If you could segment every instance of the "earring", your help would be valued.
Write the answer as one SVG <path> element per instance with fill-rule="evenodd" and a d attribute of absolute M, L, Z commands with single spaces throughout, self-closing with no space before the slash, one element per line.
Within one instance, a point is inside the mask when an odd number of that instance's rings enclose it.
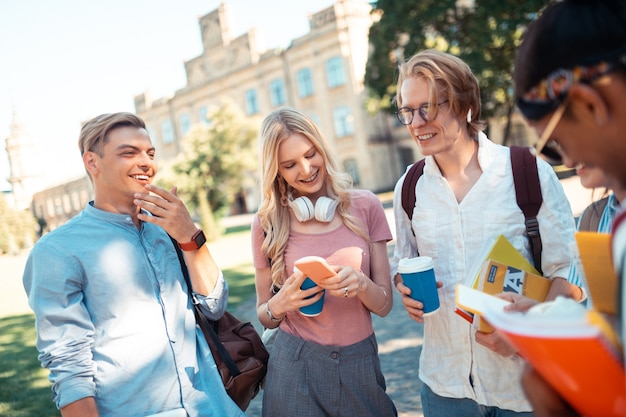
<path fill-rule="evenodd" d="M 467 116 L 467 122 L 468 124 L 471 123 L 472 119 L 472 112 L 471 107 L 468 111 Z"/>

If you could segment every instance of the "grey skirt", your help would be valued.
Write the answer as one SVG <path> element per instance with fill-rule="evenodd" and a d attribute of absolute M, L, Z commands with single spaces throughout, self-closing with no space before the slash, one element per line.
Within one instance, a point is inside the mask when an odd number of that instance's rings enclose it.
<path fill-rule="evenodd" d="M 269 362 L 263 397 L 263 417 L 359 417 L 374 416 L 378 417 L 397 416 L 397 411 L 392 401 L 386 393 L 385 379 L 381 372 L 376 339 L 374 334 L 361 341 L 349 346 L 326 346 L 306 341 L 279 330 L 275 340 Z"/>

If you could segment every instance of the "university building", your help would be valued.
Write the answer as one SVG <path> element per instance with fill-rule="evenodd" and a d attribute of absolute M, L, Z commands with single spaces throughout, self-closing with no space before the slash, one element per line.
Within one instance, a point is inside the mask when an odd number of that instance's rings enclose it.
<path fill-rule="evenodd" d="M 203 50 L 200 55 L 185 62 L 186 84 L 169 97 L 151 98 L 145 93 L 134 97 L 135 111 L 146 123 L 157 150 L 160 167 L 167 168 L 181 151 L 186 135 L 194 125 L 210 123 L 209 110 L 227 100 L 236 103 L 248 117 L 261 119 L 280 106 L 291 106 L 310 116 L 318 125 L 328 140 L 332 150 L 345 171 L 352 176 L 355 186 L 378 192 L 391 190 L 407 166 L 420 157 L 419 151 L 404 126 L 400 125 L 393 116 L 382 114 L 370 115 L 365 108 L 367 94 L 364 84 L 364 78 L 369 49 L 368 30 L 377 17 L 366 0 L 337 0 L 334 4 L 309 16 L 309 31 L 301 37 L 292 39 L 288 47 L 262 50 L 256 30 L 235 37 L 231 34 L 229 8 L 226 2 L 199 19 Z M 81 210 L 93 195 L 89 178 L 85 177 L 47 189 L 22 189 L 28 177 L 13 173 L 10 182 L 22 201 L 32 195 L 31 209 L 46 231 L 58 227 Z M 251 186 L 240 194 L 246 199 L 232 208 L 231 214 L 238 214 L 243 206 L 253 212 L 258 206 L 258 190 Z M 519 115 L 514 115 L 510 145 L 527 143 L 528 130 Z M 22 158 L 18 138 L 7 138 L 7 149 L 13 168 L 18 167 Z M 504 127 L 500 120 L 490 120 L 489 136 L 495 143 L 501 143 Z"/>
<path fill-rule="evenodd" d="M 152 100 L 144 93 L 135 97 L 136 113 L 146 121 L 152 138 L 159 152 L 159 163 L 165 164 L 179 153 L 186 134 L 194 124 L 209 123 L 207 113 L 212 106 L 219 106 L 224 99 L 232 100 L 250 117 L 262 118 L 280 106 L 291 106 L 310 116 L 323 132 L 343 169 L 352 176 L 355 186 L 377 191 L 390 190 L 406 165 L 415 159 L 412 151 L 415 147 L 404 128 L 392 116 L 382 115 L 371 116 L 365 111 L 366 94 L 364 79 L 369 47 L 368 39 L 369 29 L 375 18 L 371 13 L 371 6 L 363 0 L 339 0 L 334 4 L 309 16 L 310 32 L 291 41 L 286 49 L 260 50 L 257 32 L 253 30 L 234 38 L 230 32 L 228 4 L 224 3 L 217 9 L 199 18 L 203 50 L 202 54 L 185 63 L 187 83 L 171 97 Z M 393 140 L 393 130 L 408 142 L 403 145 Z M 252 208 L 258 207 L 258 200 L 246 204 Z"/>

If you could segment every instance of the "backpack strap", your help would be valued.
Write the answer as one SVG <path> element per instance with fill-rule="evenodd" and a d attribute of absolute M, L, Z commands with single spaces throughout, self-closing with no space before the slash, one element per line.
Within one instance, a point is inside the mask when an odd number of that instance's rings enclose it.
<path fill-rule="evenodd" d="M 526 230 L 531 246 L 535 268 L 542 274 L 541 261 L 542 245 L 537 216 L 543 201 L 541 191 L 538 173 L 536 157 L 531 152 L 529 147 L 511 146 L 510 149 L 511 162 L 516 194 L 517 203 L 524 214 Z"/>
<path fill-rule="evenodd" d="M 425 159 L 421 159 L 412 165 L 405 176 L 402 187 L 402 206 L 409 219 L 409 223 L 411 224 L 411 231 L 415 237 L 415 234 L 411 223 L 416 201 L 416 196 L 415 191 L 416 185 L 419 179 L 423 174 L 425 163 Z"/>
<path fill-rule="evenodd" d="M 578 230 L 585 231 L 598 231 L 599 224 L 603 213 L 607 205 L 609 197 L 608 196 L 592 203 L 587 207 L 586 207 L 581 215 Z"/>

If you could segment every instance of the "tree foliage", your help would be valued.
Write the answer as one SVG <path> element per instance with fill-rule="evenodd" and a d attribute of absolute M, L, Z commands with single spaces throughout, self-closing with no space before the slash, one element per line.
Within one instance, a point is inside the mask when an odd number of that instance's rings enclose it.
<path fill-rule="evenodd" d="M 379 0 L 374 3 L 374 13 L 382 13 L 380 20 L 371 26 L 369 38 L 372 49 L 367 65 L 365 81 L 378 108 L 391 111 L 391 98 L 395 96 L 398 64 L 419 51 L 428 48 L 434 48 L 457 55 L 468 64 L 479 80 L 483 106 L 483 118 L 510 113 L 514 105 L 512 95 L 512 72 L 515 53 L 524 29 L 542 7 L 549 3 L 543 0 L 418 0 L 411 2 L 391 0 Z"/>
<path fill-rule="evenodd" d="M 226 209 L 231 206 L 237 193 L 241 191 L 245 184 L 253 180 L 256 169 L 256 160 L 255 145 L 258 129 L 258 122 L 245 116 L 237 106 L 230 102 L 226 102 L 209 112 L 210 125 L 194 127 L 183 140 L 183 154 L 174 165 L 173 170 L 179 194 L 199 216 L 201 225 L 209 239 L 214 240 L 219 234 L 218 221 Z"/>
<path fill-rule="evenodd" d="M 9 206 L 4 195 L 0 194 L 0 254 L 9 253 L 15 253 L 23 249 L 30 248 L 33 244 L 36 238 L 38 227 L 37 223 L 29 210 L 18 210 Z"/>

